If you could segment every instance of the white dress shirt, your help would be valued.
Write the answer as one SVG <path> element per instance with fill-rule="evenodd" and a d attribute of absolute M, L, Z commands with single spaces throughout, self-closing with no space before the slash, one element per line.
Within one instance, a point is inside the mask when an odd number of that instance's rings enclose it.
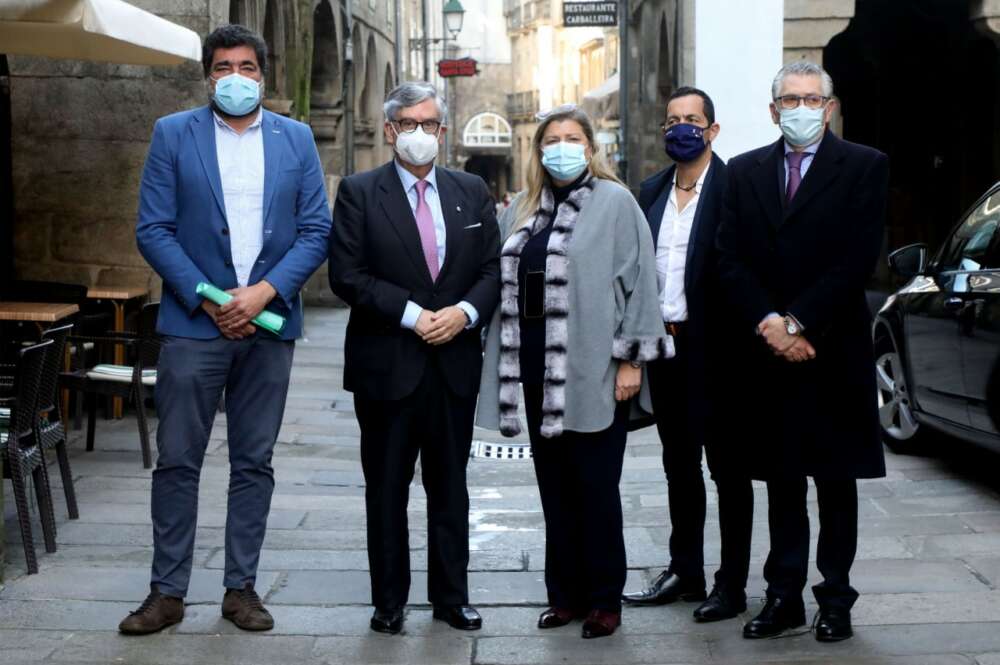
<path fill-rule="evenodd" d="M 688 320 L 688 313 L 685 289 L 685 274 L 688 249 L 692 229 L 701 193 L 709 166 L 706 166 L 696 182 L 692 198 L 683 210 L 679 211 L 675 187 L 676 179 L 670 183 L 670 195 L 664 211 L 659 230 L 656 249 L 657 274 L 660 297 L 661 314 L 665 322 L 680 322 Z"/>
<path fill-rule="evenodd" d="M 430 210 L 433 219 L 436 239 L 438 266 L 439 270 L 443 267 L 446 257 L 447 231 L 437 186 L 435 165 L 424 179 L 428 184 L 424 193 L 425 200 Z M 417 188 L 418 178 L 404 168 L 397 160 L 394 164 L 413 213 L 415 217 L 419 199 Z M 401 322 L 401 326 L 413 330 L 424 308 L 412 301 L 408 301 Z M 463 301 L 456 304 L 466 313 L 469 319 L 468 327 L 475 326 L 479 318 L 478 312 L 470 303 Z"/>
<path fill-rule="evenodd" d="M 251 272 L 262 248 L 263 240 L 263 197 L 265 168 L 262 129 L 262 112 L 258 112 L 257 118 L 242 134 L 238 133 L 219 116 L 214 113 L 216 149 L 228 225 L 233 267 L 240 287 L 247 287 Z"/>

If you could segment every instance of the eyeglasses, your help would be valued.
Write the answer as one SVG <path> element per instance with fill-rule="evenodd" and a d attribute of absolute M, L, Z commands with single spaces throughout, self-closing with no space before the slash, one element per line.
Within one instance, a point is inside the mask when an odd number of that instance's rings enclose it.
<path fill-rule="evenodd" d="M 418 122 L 412 119 L 405 118 L 400 120 L 394 121 L 401 133 L 409 134 L 415 132 L 419 126 L 426 134 L 436 134 L 442 126 L 441 122 L 437 120 L 426 120 L 422 122 Z"/>
<path fill-rule="evenodd" d="M 804 102 L 807 108 L 816 109 L 820 108 L 826 104 L 830 99 L 830 97 L 818 95 L 807 95 L 803 96 L 793 95 L 784 95 L 775 98 L 774 103 L 784 109 L 789 110 L 798 108 L 800 104 Z"/>
<path fill-rule="evenodd" d="M 579 106 L 573 103 L 569 103 L 560 105 L 548 110 L 538 112 L 535 116 L 536 121 L 543 121 L 552 116 L 557 116 L 571 113 L 578 110 Z"/>

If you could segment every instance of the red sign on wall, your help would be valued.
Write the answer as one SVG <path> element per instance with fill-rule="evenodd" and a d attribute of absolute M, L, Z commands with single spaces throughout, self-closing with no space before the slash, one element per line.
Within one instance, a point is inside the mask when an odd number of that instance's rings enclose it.
<path fill-rule="evenodd" d="M 469 58 L 464 58 L 460 59 L 445 59 L 438 62 L 438 73 L 443 78 L 459 77 L 460 76 L 469 77 L 478 75 L 478 63 L 475 59 Z"/>

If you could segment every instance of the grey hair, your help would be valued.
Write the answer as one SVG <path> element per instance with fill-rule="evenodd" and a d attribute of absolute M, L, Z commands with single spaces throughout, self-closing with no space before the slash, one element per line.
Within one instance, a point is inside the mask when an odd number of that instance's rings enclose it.
<path fill-rule="evenodd" d="M 399 113 L 402 109 L 415 106 L 429 99 L 433 99 L 438 107 L 440 120 L 443 125 L 447 125 L 448 108 L 447 103 L 433 84 L 423 81 L 407 81 L 399 85 L 390 91 L 383 106 L 384 115 L 387 122 L 398 120 Z"/>
<path fill-rule="evenodd" d="M 790 75 L 809 76 L 815 76 L 820 78 L 822 83 L 822 92 L 824 97 L 832 97 L 834 93 L 834 86 L 833 81 L 829 74 L 820 65 L 804 60 L 797 60 L 783 66 L 779 71 L 773 81 L 772 86 L 772 99 L 776 99 L 780 95 L 782 85 L 786 77 Z"/>

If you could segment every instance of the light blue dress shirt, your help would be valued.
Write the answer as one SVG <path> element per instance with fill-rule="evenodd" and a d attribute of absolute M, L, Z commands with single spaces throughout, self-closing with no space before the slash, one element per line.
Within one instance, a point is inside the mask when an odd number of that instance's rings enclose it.
<path fill-rule="evenodd" d="M 807 147 L 802 151 L 804 154 L 800 169 L 802 179 L 804 179 L 809 169 L 822 142 L 822 137 L 819 141 Z M 789 167 L 787 157 L 784 161 L 785 177 L 785 190 L 786 192 L 789 178 Z M 784 147 L 784 153 L 786 156 L 790 153 L 794 152 L 794 148 L 785 140 Z"/>
<path fill-rule="evenodd" d="M 436 179 L 436 167 L 433 167 L 425 179 L 428 185 L 425 191 L 425 201 L 430 209 L 434 224 L 436 240 L 438 263 L 439 270 L 443 267 L 446 255 L 447 230 L 441 205 Z M 404 168 L 398 161 L 393 162 L 415 217 L 419 201 L 419 197 L 416 186 L 419 179 Z M 424 308 L 412 301 L 408 301 L 401 322 L 401 326 L 413 330 Z M 480 318 L 476 308 L 464 300 L 455 305 L 465 312 L 469 320 L 468 328 L 475 326 Z"/>

